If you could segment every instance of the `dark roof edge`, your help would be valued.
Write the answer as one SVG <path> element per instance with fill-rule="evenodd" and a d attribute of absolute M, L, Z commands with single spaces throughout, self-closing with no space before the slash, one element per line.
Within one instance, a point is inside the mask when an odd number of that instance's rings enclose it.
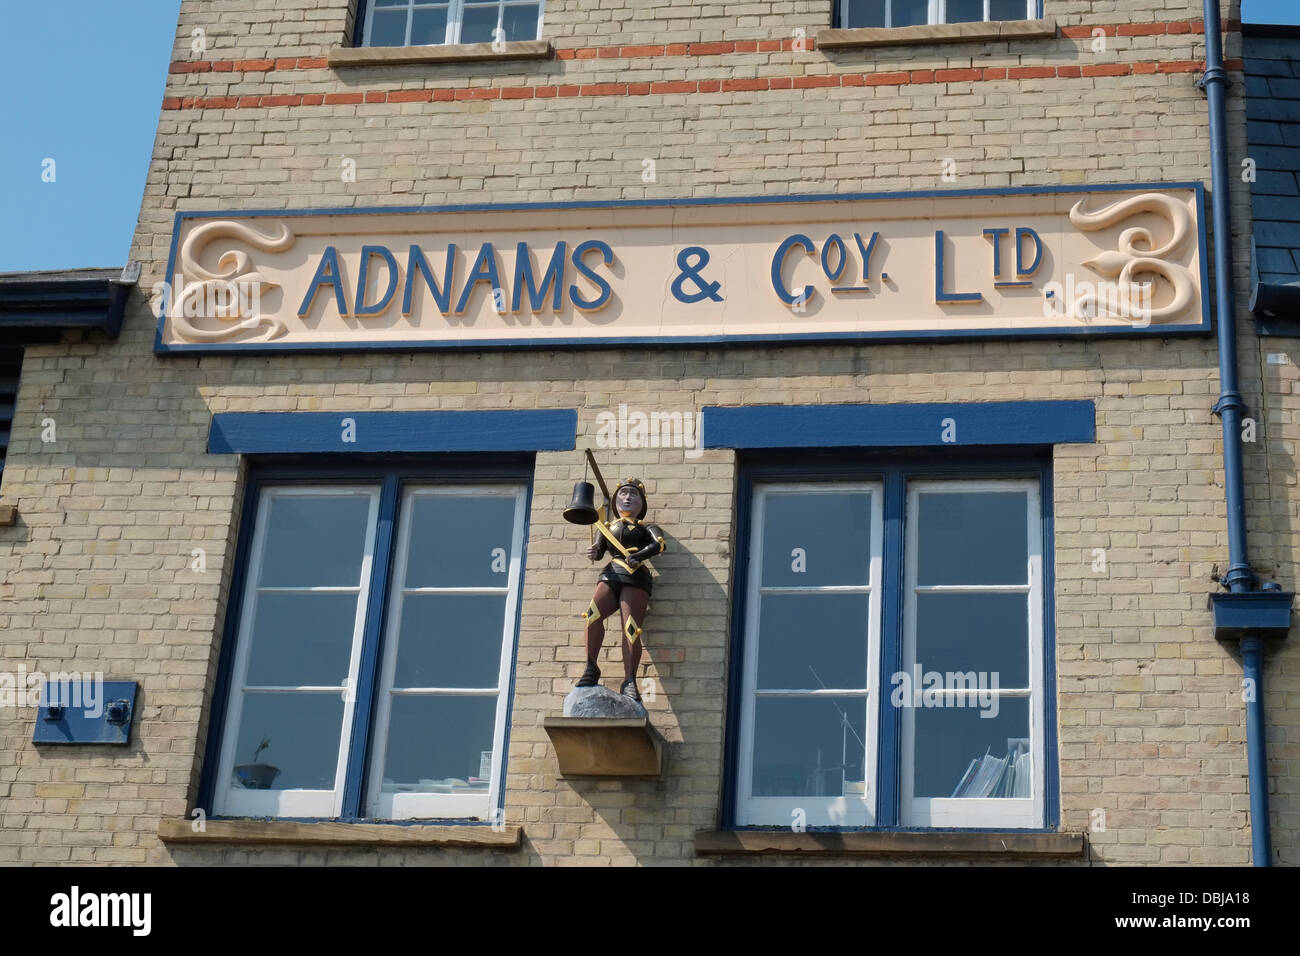
<path fill-rule="evenodd" d="M 82 279 L 117 278 L 123 270 L 119 265 L 114 267 L 88 267 L 72 269 L 46 270 L 27 270 L 8 272 L 0 272 L 0 287 L 16 282 L 31 281 L 57 281 L 67 279 Z"/>
<path fill-rule="evenodd" d="M 96 329 L 115 339 L 120 331 L 126 301 L 136 281 L 123 279 L 125 269 L 87 269 L 52 272 L 0 273 L 0 329 L 18 334 L 31 333 L 39 334 L 70 329 Z"/>
<path fill-rule="evenodd" d="M 1295 38 L 1300 39 L 1300 25 L 1286 24 L 1270 24 L 1250 23 L 1242 22 L 1241 28 L 1242 35 L 1249 36 L 1284 38 Z"/>

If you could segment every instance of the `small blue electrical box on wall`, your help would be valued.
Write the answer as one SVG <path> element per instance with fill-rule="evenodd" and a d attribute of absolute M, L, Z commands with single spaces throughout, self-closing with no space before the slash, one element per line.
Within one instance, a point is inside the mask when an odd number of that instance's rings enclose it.
<path fill-rule="evenodd" d="M 105 681 L 89 674 L 52 674 L 43 684 L 33 739 L 34 743 L 59 744 L 99 744 L 124 745 L 128 743 L 134 712 L 137 683 L 133 681 Z"/>

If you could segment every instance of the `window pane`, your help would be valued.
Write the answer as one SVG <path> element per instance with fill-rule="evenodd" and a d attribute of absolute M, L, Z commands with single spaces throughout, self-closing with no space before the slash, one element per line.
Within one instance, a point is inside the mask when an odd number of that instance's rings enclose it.
<path fill-rule="evenodd" d="M 885 27 L 885 4 L 888 0 L 848 0 L 845 19 L 841 27 L 850 28 Z"/>
<path fill-rule="evenodd" d="M 394 683 L 395 687 L 461 687 L 490 688 L 497 687 L 502 646 L 506 595 L 408 594 L 403 598 Z"/>
<path fill-rule="evenodd" d="M 867 698 L 863 697 L 822 697 L 818 698 L 760 698 L 756 702 L 752 789 L 754 796 L 825 796 L 862 795 L 864 788 L 865 736 Z"/>
<path fill-rule="evenodd" d="M 928 0 L 891 0 L 893 13 L 891 27 L 897 27 L 915 25 L 925 25 L 928 21 Z"/>
<path fill-rule="evenodd" d="M 918 495 L 919 525 L 918 585 L 971 585 L 1024 584 L 1028 582 L 1027 499 L 1025 492 L 923 492 Z"/>
<path fill-rule="evenodd" d="M 393 6 L 404 7 L 409 6 L 410 0 L 376 0 L 375 6 L 380 7 Z"/>
<path fill-rule="evenodd" d="M 395 696 L 392 700 L 383 782 L 383 791 L 434 792 L 456 792 L 457 788 L 485 789 L 488 784 L 484 770 L 484 757 L 492 752 L 497 696 L 483 697 L 429 696 Z"/>
<path fill-rule="evenodd" d="M 369 42 L 371 46 L 405 46 L 407 19 L 407 9 L 401 8 L 384 10 L 376 9 L 372 16 Z"/>
<path fill-rule="evenodd" d="M 866 688 L 869 596 L 865 593 L 841 594 L 813 593 L 809 594 L 765 594 L 760 597 L 760 615 L 757 688 L 763 689 L 857 689 Z"/>
<path fill-rule="evenodd" d="M 460 43 L 491 42 L 493 38 L 493 32 L 498 24 L 499 7 L 497 3 L 485 5 L 471 5 L 467 3 L 463 15 Z"/>
<path fill-rule="evenodd" d="M 246 683 L 255 686 L 341 686 L 348 675 L 355 625 L 357 595 L 353 593 L 270 592 L 258 594 Z"/>
<path fill-rule="evenodd" d="M 446 40 L 446 29 L 448 13 L 448 8 L 444 7 L 421 9 L 416 9 L 413 15 L 411 39 L 411 45 L 429 45 L 444 44 Z"/>
<path fill-rule="evenodd" d="M 277 495 L 269 496 L 270 506 L 259 585 L 263 587 L 358 587 L 360 580 L 371 499 L 358 495 Z"/>
<path fill-rule="evenodd" d="M 989 687 L 995 673 L 1000 688 L 1028 688 L 1028 595 L 1022 594 L 932 592 L 917 594 L 916 660 L 923 671 L 984 673 Z"/>
<path fill-rule="evenodd" d="M 1020 20 L 1027 18 L 1027 3 L 1023 0 L 991 0 L 990 7 L 990 20 Z"/>
<path fill-rule="evenodd" d="M 984 16 L 983 12 L 984 0 L 947 0 L 946 8 L 947 12 L 947 22 L 952 23 L 982 21 Z"/>
<path fill-rule="evenodd" d="M 503 28 L 505 32 L 505 39 L 509 41 L 538 39 L 538 26 L 540 7 L 535 4 L 517 6 L 508 6 L 504 8 L 503 23 Z"/>
<path fill-rule="evenodd" d="M 513 496 L 468 496 L 440 494 L 436 495 L 416 495 L 409 499 L 413 511 L 410 550 L 405 580 L 405 587 L 506 587 L 508 583 L 509 556 L 513 540 L 516 502 Z"/>
<path fill-rule="evenodd" d="M 956 794 L 968 797 L 1032 796 L 1032 767 L 1030 755 L 1028 699 L 1023 698 L 995 698 L 989 713 L 996 707 L 996 717 L 982 717 L 979 707 L 922 707 L 915 711 L 915 757 L 914 796 L 920 798 L 949 798 Z"/>
<path fill-rule="evenodd" d="M 870 580 L 871 520 L 871 495 L 866 492 L 829 493 L 801 492 L 772 492 L 765 495 L 764 512 L 762 585 L 766 587 L 793 586 L 868 585 Z"/>
<path fill-rule="evenodd" d="M 249 693 L 244 695 L 234 762 L 232 786 L 253 789 L 300 789 L 329 790 L 334 788 L 340 744 L 344 704 L 341 693 L 300 693 Z"/>

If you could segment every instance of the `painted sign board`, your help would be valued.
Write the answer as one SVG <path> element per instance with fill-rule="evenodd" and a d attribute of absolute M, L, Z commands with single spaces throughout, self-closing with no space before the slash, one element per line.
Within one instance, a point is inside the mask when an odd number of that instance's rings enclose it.
<path fill-rule="evenodd" d="M 759 198 L 374 209 L 177 213 L 167 279 L 153 286 L 160 352 L 275 350 L 563 347 L 817 340 L 830 341 L 1192 333 L 1209 331 L 1203 189 L 1198 182 Z"/>

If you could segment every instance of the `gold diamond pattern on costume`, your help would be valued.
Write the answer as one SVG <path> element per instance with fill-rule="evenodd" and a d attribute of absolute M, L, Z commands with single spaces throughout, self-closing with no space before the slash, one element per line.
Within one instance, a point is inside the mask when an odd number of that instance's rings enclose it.
<path fill-rule="evenodd" d="M 589 624 L 598 619 L 600 615 L 595 603 L 594 598 L 582 616 L 581 614 L 582 619 Z"/>
<path fill-rule="evenodd" d="M 635 644 L 642 632 L 642 628 L 637 625 L 634 620 L 629 619 L 624 628 L 624 633 L 630 644 Z"/>

